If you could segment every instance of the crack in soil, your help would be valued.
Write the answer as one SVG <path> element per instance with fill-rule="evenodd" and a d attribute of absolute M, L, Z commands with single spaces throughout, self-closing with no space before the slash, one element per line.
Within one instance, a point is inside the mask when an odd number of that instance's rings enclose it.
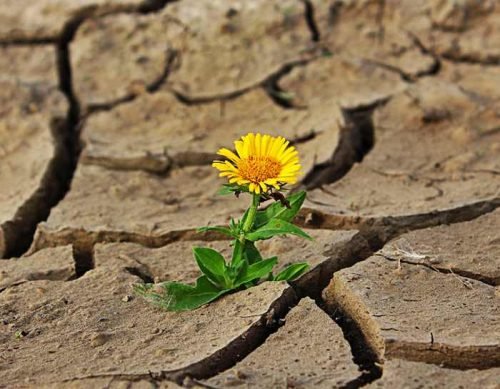
<path fill-rule="evenodd" d="M 316 22 L 315 15 L 315 11 L 313 3 L 309 0 L 301 0 L 304 5 L 304 14 L 306 22 L 311 34 L 311 40 L 314 42 L 319 42 L 321 38 L 320 32 Z"/>
<path fill-rule="evenodd" d="M 165 63 L 163 72 L 159 75 L 157 79 L 145 87 L 146 93 L 154 93 L 159 90 L 161 86 L 165 83 L 171 73 L 178 65 L 179 54 L 177 50 L 168 48 L 165 53 Z M 137 94 L 130 94 L 118 98 L 110 102 L 90 104 L 86 107 L 86 111 L 84 115 L 86 117 L 96 112 L 109 111 L 122 104 L 133 101 L 137 96 Z"/>
<path fill-rule="evenodd" d="M 70 125 L 68 120 L 58 117 L 53 117 L 50 124 L 53 142 L 55 146 L 54 154 L 44 174 L 40 185 L 30 197 L 17 211 L 13 219 L 7 222 L 2 226 L 3 234 L 3 241 L 0 246 L 5 245 L 3 257 L 8 258 L 22 256 L 31 245 L 38 223 L 47 219 L 51 210 L 64 196 L 68 190 L 76 163 L 72 152 L 74 148 L 73 139 L 70 133 Z"/>
<path fill-rule="evenodd" d="M 393 342 L 386 344 L 386 355 L 393 359 L 397 358 L 412 361 L 433 364 L 447 368 L 451 368 L 459 370 L 467 370 L 474 369 L 483 370 L 500 366 L 500 358 L 498 350 L 498 346 L 453 346 L 432 341 L 428 344 L 412 342 Z M 471 357 L 470 352 L 476 355 Z"/>
<path fill-rule="evenodd" d="M 356 321 L 338 309 L 332 312 L 327 310 L 321 294 L 337 271 L 353 266 L 357 263 L 367 259 L 386 244 L 390 237 L 375 230 L 368 230 L 357 233 L 350 241 L 338 248 L 334 248 L 333 252 L 325 254 L 331 257 L 319 265 L 307 274 L 296 281 L 290 283 L 300 298 L 307 296 L 315 300 L 318 307 L 325 311 L 342 330 L 345 340 L 349 343 L 354 362 L 362 372 L 360 376 L 341 387 L 347 389 L 360 388 L 376 380 L 382 376 L 382 369 L 375 353 L 370 346 Z"/>
<path fill-rule="evenodd" d="M 295 67 L 306 66 L 320 57 L 313 53 L 310 58 L 294 60 L 282 64 L 276 71 L 272 72 L 262 80 L 252 85 L 226 93 L 211 96 L 197 97 L 190 96 L 172 88 L 165 88 L 176 97 L 179 102 L 188 106 L 204 104 L 220 101 L 221 102 L 232 100 L 241 96 L 258 88 L 263 88 L 274 103 L 283 108 L 299 108 L 294 106 L 286 92 L 282 90 L 278 84 L 282 77 L 287 76 Z"/>
<path fill-rule="evenodd" d="M 360 376 L 342 386 L 342 389 L 355 389 L 360 388 L 382 377 L 383 368 L 377 359 L 376 353 L 371 348 L 360 328 L 354 320 L 338 309 L 331 311 L 326 308 L 325 304 L 321 301 L 316 301 L 318 307 L 328 314 L 331 318 L 342 330 L 345 340 L 349 343 L 351 350 L 353 362 L 358 365 L 361 372 Z"/>
<path fill-rule="evenodd" d="M 439 55 L 450 62 L 456 63 L 477 64 L 485 66 L 500 66 L 500 57 L 494 54 L 490 54 L 484 58 L 476 58 L 473 54 L 469 54 L 463 53 L 464 54 L 459 54 L 452 52 L 445 52 Z"/>
<path fill-rule="evenodd" d="M 74 279 L 80 278 L 82 276 L 87 272 L 95 268 L 94 253 L 94 246 L 88 247 L 82 244 L 75 242 L 73 245 L 73 257 L 75 264 L 75 275 Z"/>
<path fill-rule="evenodd" d="M 257 322 L 250 327 L 247 332 L 239 336 L 224 347 L 204 359 L 189 366 L 177 370 L 152 372 L 141 374 L 98 374 L 72 378 L 62 382 L 69 382 L 82 379 L 113 377 L 117 379 L 122 379 L 136 381 L 144 379 L 159 382 L 167 380 L 175 382 L 180 385 L 186 384 L 189 388 L 189 382 L 210 378 L 222 372 L 231 368 L 263 344 L 269 336 L 276 332 L 284 323 L 283 319 L 289 311 L 299 303 L 300 299 L 295 293 L 293 288 L 286 288 L 283 293 L 269 308 L 260 318 Z"/>
<path fill-rule="evenodd" d="M 391 235 L 395 236 L 405 232 L 431 227 L 443 224 L 450 224 L 463 222 L 472 220 L 478 217 L 493 211 L 500 206 L 500 197 L 496 197 L 492 199 L 484 200 L 449 209 L 441 210 L 436 210 L 425 213 L 400 216 L 367 216 L 330 214 L 307 207 L 302 208 L 297 217 L 296 222 L 301 226 L 305 228 L 315 228 L 335 230 L 364 229 L 374 229 L 387 230 Z"/>
<path fill-rule="evenodd" d="M 416 35 L 411 32 L 405 31 L 413 43 L 419 50 L 423 56 L 430 56 L 432 59 L 432 64 L 426 69 L 419 70 L 414 74 L 406 72 L 397 66 L 391 65 L 382 61 L 373 60 L 368 58 L 362 59 L 365 63 L 374 65 L 395 73 L 399 75 L 404 82 L 411 83 L 415 83 L 420 78 L 427 76 L 434 76 L 438 74 L 442 67 L 441 61 L 439 56 L 425 47 L 424 45 Z"/>
<path fill-rule="evenodd" d="M 454 51 L 446 51 L 439 54 L 425 46 L 422 41 L 418 36 L 408 30 L 407 32 L 409 36 L 420 49 L 423 54 L 427 54 L 432 56 L 437 63 L 438 67 L 435 72 L 430 74 L 437 74 L 441 67 L 441 59 L 445 59 L 451 62 L 456 63 L 460 63 L 475 64 L 487 66 L 496 66 L 500 65 L 500 56 L 493 54 L 488 55 L 485 59 L 478 58 L 472 54 L 462 53 L 461 54 Z"/>
<path fill-rule="evenodd" d="M 444 274 L 449 274 L 455 276 L 464 286 L 468 288 L 473 288 L 467 280 L 461 280 L 460 277 L 467 279 L 472 280 L 478 281 L 490 286 L 497 286 L 500 284 L 497 278 L 489 277 L 482 274 L 460 269 L 454 268 L 450 265 L 449 267 L 443 267 L 439 265 L 434 265 L 430 263 L 422 262 L 420 263 L 390 255 L 382 252 L 374 253 L 375 256 L 379 256 L 387 260 L 400 263 L 403 263 L 416 266 L 423 266 L 428 268 L 434 271 Z"/>
<path fill-rule="evenodd" d="M 349 172 L 353 165 L 362 161 L 365 155 L 369 153 L 374 145 L 375 139 L 374 135 L 375 131 L 373 123 L 373 114 L 376 109 L 384 105 L 390 98 L 386 97 L 366 105 L 348 108 L 342 108 L 342 114 L 345 121 L 345 125 L 341 130 L 339 142 L 330 160 L 324 163 L 315 165 L 312 171 L 303 179 L 303 184 L 306 189 L 313 189 L 338 181 Z"/>
<path fill-rule="evenodd" d="M 137 12 L 144 13 L 155 12 L 174 0 L 148 0 L 138 7 L 117 7 L 100 14 L 98 6 L 91 6 L 84 8 L 64 25 L 60 37 L 54 40 L 50 39 L 42 39 L 34 41 L 13 41 L 8 44 L 31 44 L 54 43 L 56 47 L 56 58 L 57 74 L 60 90 L 65 96 L 69 104 L 66 118 L 53 118 L 51 122 L 52 137 L 55 145 L 54 157 L 50 162 L 39 187 L 35 192 L 18 211 L 13 220 L 6 223 L 3 228 L 2 246 L 6 247 L 3 256 L 7 258 L 23 256 L 32 244 L 37 227 L 40 222 L 47 220 L 51 210 L 55 206 L 63 199 L 69 190 L 81 151 L 80 130 L 84 120 L 81 116 L 81 106 L 74 92 L 72 78 L 72 69 L 70 59 L 70 44 L 78 29 L 85 19 L 98 15 L 103 16 L 110 13 L 125 12 Z M 166 76 L 168 75 L 170 63 L 175 59 L 170 54 L 167 58 Z M 150 87 L 154 90 L 160 87 L 161 78 L 158 83 L 153 83 Z"/>
<path fill-rule="evenodd" d="M 141 3 L 136 5 L 132 4 L 123 4 L 103 5 L 93 4 L 84 6 L 73 12 L 71 17 L 63 24 L 60 33 L 53 36 L 21 37 L 15 37 L 7 39 L 1 39 L 0 44 L 19 45 L 57 44 L 66 39 L 68 33 L 71 32 L 71 41 L 79 26 L 87 19 L 97 17 L 103 17 L 116 14 L 125 13 L 136 13 L 145 14 L 157 12 L 161 10 L 170 3 L 176 2 L 180 0 L 145 0 Z"/>
<path fill-rule="evenodd" d="M 145 270 L 144 268 L 132 267 L 125 267 L 124 270 L 128 272 L 130 274 L 138 277 L 145 283 L 154 283 L 154 279 L 150 273 L 146 271 Z"/>
<path fill-rule="evenodd" d="M 148 248 L 160 248 L 179 241 L 215 241 L 230 240 L 226 235 L 212 231 L 200 233 L 196 228 L 181 230 L 173 230 L 157 236 L 151 236 L 133 232 L 106 230 L 94 231 L 88 231 L 84 229 L 65 228 L 54 232 L 47 232 L 42 229 L 38 230 L 32 246 L 29 252 L 31 254 L 44 248 L 62 246 L 70 244 L 76 245 L 79 251 L 83 253 L 82 255 L 89 256 L 94 245 L 100 243 L 115 243 L 120 242 L 135 243 Z"/>

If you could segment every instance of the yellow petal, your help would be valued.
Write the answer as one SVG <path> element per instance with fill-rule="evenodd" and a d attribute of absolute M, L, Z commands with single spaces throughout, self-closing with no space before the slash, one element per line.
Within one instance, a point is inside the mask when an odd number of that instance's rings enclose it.
<path fill-rule="evenodd" d="M 239 156 L 243 159 L 247 158 L 248 156 L 248 150 L 245 146 L 244 142 L 240 140 L 234 142 L 235 148 Z"/>
<path fill-rule="evenodd" d="M 243 141 L 248 151 L 248 155 L 256 155 L 255 150 L 255 135 L 252 133 L 250 133 L 243 137 Z"/>
<path fill-rule="evenodd" d="M 239 163 L 240 159 L 239 157 L 234 154 L 231 150 L 225 148 L 221 148 L 218 152 L 217 154 L 224 156 L 232 161 L 237 164 Z"/>
<path fill-rule="evenodd" d="M 260 133 L 257 133 L 255 139 L 255 153 L 257 156 L 261 156 L 262 136 Z"/>
<path fill-rule="evenodd" d="M 276 156 L 279 161 L 281 157 L 284 153 L 289 144 L 289 141 L 285 141 L 281 146 L 279 150 L 278 151 Z"/>
<path fill-rule="evenodd" d="M 272 136 L 265 134 L 262 138 L 262 147 L 261 152 L 263 156 L 267 156 L 268 154 L 271 137 Z"/>
<path fill-rule="evenodd" d="M 276 158 L 278 154 L 280 148 L 283 144 L 285 141 L 285 139 L 281 137 L 278 137 L 274 139 L 274 142 L 272 147 L 269 153 L 269 155 Z"/>
<path fill-rule="evenodd" d="M 214 161 L 211 166 L 219 170 L 223 171 L 227 170 L 225 163 L 221 161 Z"/>

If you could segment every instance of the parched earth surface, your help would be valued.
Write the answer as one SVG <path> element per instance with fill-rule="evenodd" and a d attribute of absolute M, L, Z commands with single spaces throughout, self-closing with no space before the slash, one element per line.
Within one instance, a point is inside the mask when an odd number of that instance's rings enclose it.
<path fill-rule="evenodd" d="M 500 18 L 500 6 L 496 0 L 415 0 L 77 0 L 1 1 L 0 6 L 0 259 L 0 372 L 0 387 L 11 388 L 338 388 L 500 388 Z M 223 198 L 215 194 L 221 182 L 210 164 L 218 148 L 252 130 L 289 138 L 299 150 L 305 172 L 296 188 L 308 189 L 307 202 L 296 220 L 315 238 L 311 243 L 290 237 L 261 242 L 262 252 L 280 257 L 280 266 L 301 261 L 310 262 L 311 270 L 293 283 L 269 282 L 225 297 L 192 312 L 170 313 L 155 308 L 133 295 L 131 284 L 166 280 L 193 281 L 199 276 L 190 247 L 208 245 L 230 256 L 229 242 L 214 234 L 195 232 L 198 226 L 224 224 L 247 208 L 245 198 Z"/>

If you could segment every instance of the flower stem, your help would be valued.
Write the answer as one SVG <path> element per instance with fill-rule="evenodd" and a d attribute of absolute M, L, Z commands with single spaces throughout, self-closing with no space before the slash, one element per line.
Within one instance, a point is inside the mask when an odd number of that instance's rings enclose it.
<path fill-rule="evenodd" d="M 246 240 L 245 237 L 245 233 L 249 232 L 253 226 L 255 219 L 257 211 L 258 206 L 260 202 L 260 195 L 253 194 L 252 203 L 248 211 L 248 213 L 244 223 L 242 227 L 242 231 L 235 245 L 235 248 L 233 253 L 232 264 L 231 266 L 235 267 L 242 260 L 243 252 Z"/>
<path fill-rule="evenodd" d="M 253 195 L 252 202 L 251 206 L 250 206 L 248 214 L 244 224 L 241 230 L 245 233 L 249 231 L 253 226 L 257 211 L 258 206 L 260 202 L 260 195 L 254 193 Z M 244 243 L 244 236 L 242 241 L 240 237 L 240 242 Z"/>

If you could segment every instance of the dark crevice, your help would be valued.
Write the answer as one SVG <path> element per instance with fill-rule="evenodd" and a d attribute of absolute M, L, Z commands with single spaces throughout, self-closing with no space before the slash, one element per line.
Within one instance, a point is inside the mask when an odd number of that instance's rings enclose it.
<path fill-rule="evenodd" d="M 442 218 L 432 219 L 432 223 L 408 224 L 402 226 L 378 224 L 358 225 L 359 233 L 340 249 L 336 249 L 331 253 L 325 253 L 331 258 L 292 284 L 299 297 L 309 296 L 314 299 L 320 307 L 328 312 L 343 331 L 345 339 L 349 342 L 353 355 L 353 359 L 363 372 L 361 376 L 344 386 L 349 389 L 359 388 L 381 377 L 382 373 L 381 361 L 377 358 L 377 354 L 370 346 L 358 323 L 350 316 L 336 307 L 327 309 L 321 295 L 337 271 L 350 267 L 357 263 L 365 260 L 373 255 L 381 255 L 380 250 L 390 241 L 395 239 L 409 230 L 428 227 L 432 225 L 449 224 L 471 220 L 488 212 L 500 206 L 500 200 L 470 208 L 468 207 L 453 210 Z M 494 361 L 471 362 L 464 359 L 462 350 L 444 345 L 435 344 L 434 349 L 429 349 L 428 345 L 412 344 L 391 352 L 395 353 L 400 352 L 399 358 L 437 364 L 444 363 L 439 354 L 444 354 L 462 355 L 456 361 L 451 359 L 446 362 L 446 367 L 463 369 L 475 367 L 481 369 L 496 366 L 498 362 Z M 497 286 L 496 280 L 485 280 L 483 276 L 477 277 L 468 272 L 438 268 L 425 264 L 421 264 L 436 271 L 447 274 L 452 274 L 487 283 L 492 286 Z M 317 216 L 308 226 L 321 224 L 322 219 Z M 467 279 L 463 284 L 467 286 Z M 403 259 L 402 262 L 409 263 Z"/>
<path fill-rule="evenodd" d="M 219 102 L 223 103 L 237 98 L 258 88 L 262 87 L 273 101 L 280 106 L 286 108 L 295 108 L 291 101 L 292 100 L 285 91 L 280 88 L 278 84 L 279 80 L 284 76 L 288 74 L 297 66 L 305 66 L 315 58 L 309 58 L 307 59 L 293 61 L 283 64 L 277 71 L 271 74 L 264 80 L 253 85 L 226 93 L 211 96 L 195 97 L 187 95 L 177 90 L 166 88 L 165 89 L 171 92 L 177 99 L 181 103 L 189 106 Z"/>
<path fill-rule="evenodd" d="M 325 261 L 295 282 L 290 283 L 300 298 L 307 296 L 315 300 L 317 305 L 329 315 L 341 329 L 347 342 L 349 343 L 353 357 L 353 362 L 359 366 L 361 375 L 354 380 L 347 383 L 341 388 L 352 389 L 359 388 L 381 377 L 382 371 L 375 352 L 371 349 L 365 336 L 356 322 L 338 309 L 333 311 L 328 310 L 322 298 L 322 292 L 330 282 L 335 272 L 352 266 L 368 258 L 383 247 L 388 240 L 392 237 L 383 232 L 367 229 L 356 234 L 349 242 L 338 247 L 334 247 L 331 252 L 323 253 L 330 258 Z"/>
<path fill-rule="evenodd" d="M 197 380 L 210 378 L 231 368 L 265 343 L 268 337 L 275 333 L 284 323 L 284 319 L 290 310 L 297 305 L 300 299 L 297 297 L 292 288 L 287 288 L 279 299 L 272 304 L 267 313 L 261 316 L 260 320 L 249 329 L 247 333 L 237 338 L 224 348 L 218 351 L 201 361 L 184 369 L 177 371 L 168 373 L 163 376 L 166 378 L 171 379 L 181 384 L 188 378 Z"/>
<path fill-rule="evenodd" d="M 121 242 L 134 243 L 141 245 L 148 248 L 156 248 L 163 247 L 176 242 L 183 241 L 214 241 L 229 240 L 229 237 L 220 233 L 211 231 L 200 233 L 196 228 L 170 231 L 164 234 L 155 236 L 150 236 L 137 233 L 122 231 L 105 230 L 97 231 L 87 231 L 83 229 L 77 229 L 67 228 L 52 234 L 50 230 L 47 231 L 43 228 L 38 230 L 36 238 L 30 250 L 30 254 L 45 248 L 62 246 L 70 244 L 75 244 L 81 247 L 91 247 L 96 244 L 101 243 L 117 243 Z"/>
<path fill-rule="evenodd" d="M 58 40 L 49 42 L 56 44 L 56 63 L 59 88 L 68 101 L 69 107 L 66 118 L 52 118 L 51 127 L 55 151 L 54 156 L 45 173 L 39 188 L 23 206 L 16 213 L 14 220 L 7 222 L 3 227 L 3 241 L 0 245 L 5 245 L 4 252 L 0 256 L 7 257 L 20 257 L 30 248 L 37 226 L 41 222 L 47 220 L 51 210 L 55 206 L 63 199 L 69 190 L 81 150 L 80 136 L 81 120 L 81 111 L 80 104 L 73 90 L 70 45 L 79 27 L 85 19 L 98 14 L 99 6 L 90 6 L 83 9 L 73 18 L 67 21 Z M 148 8 L 152 12 L 160 8 L 160 3 L 164 5 L 170 1 L 147 1 L 142 11 L 147 12 Z M 131 7 L 122 7 L 124 12 L 132 11 Z M 46 40 L 40 40 L 37 44 Z"/>
<path fill-rule="evenodd" d="M 127 5 L 112 7 L 110 9 L 102 8 L 96 5 L 89 6 L 82 9 L 71 19 L 66 22 L 63 28 L 59 39 L 57 42 L 58 72 L 60 81 L 60 88 L 66 95 L 70 103 L 70 123 L 74 124 L 80 121 L 81 113 L 81 107 L 73 88 L 72 79 L 72 72 L 70 52 L 70 45 L 74 38 L 80 26 L 88 19 L 94 17 L 103 17 L 115 14 L 124 13 L 140 13 L 144 14 L 157 12 L 163 8 L 169 3 L 175 2 L 178 0 L 146 0 L 138 6 Z M 170 71 L 170 61 L 174 62 L 175 56 L 168 50 L 165 70 L 158 80 L 152 83 L 148 88 L 155 90 L 159 88 Z M 133 98 L 133 96 L 128 96 L 107 105 L 119 104 Z M 106 109 L 107 104 L 103 104 L 102 109 L 98 104 L 95 110 Z"/>
<path fill-rule="evenodd" d="M 432 227 L 444 224 L 451 224 L 469 221 L 493 211 L 500 207 L 500 198 L 480 201 L 450 209 L 430 211 L 426 213 L 401 216 L 394 216 L 366 217 L 354 215 L 332 214 L 306 207 L 302 208 L 297 217 L 296 222 L 305 228 L 315 228 L 335 230 L 343 230 L 356 229 L 378 231 L 386 236 L 395 237 L 401 234 L 415 230 Z"/>
<path fill-rule="evenodd" d="M 458 63 L 472 64 L 476 64 L 486 66 L 500 66 L 500 57 L 494 54 L 488 55 L 484 58 L 478 58 L 473 54 L 468 54 L 464 53 L 458 54 L 454 52 L 445 52 L 440 54 L 441 57 L 451 62 Z"/>
<path fill-rule="evenodd" d="M 365 62 L 382 68 L 395 73 L 399 75 L 403 81 L 410 83 L 414 83 L 420 78 L 427 76 L 432 76 L 437 75 L 440 71 L 442 67 L 441 61 L 438 55 L 437 55 L 425 47 L 418 37 L 411 32 L 407 32 L 408 36 L 412 41 L 415 46 L 419 49 L 420 53 L 424 56 L 430 56 L 433 61 L 431 66 L 426 69 L 423 69 L 414 73 L 407 73 L 402 69 L 398 67 L 384 62 L 368 59 L 364 59 Z"/>
<path fill-rule="evenodd" d="M 249 87 L 240 89 L 230 92 L 223 94 L 210 96 L 198 97 L 194 97 L 186 95 L 179 91 L 172 89 L 169 90 L 177 99 L 180 103 L 190 106 L 213 103 L 218 101 L 222 103 L 226 101 L 232 100 L 237 98 L 241 96 L 254 89 L 255 89 L 255 86 L 251 86 Z"/>
<path fill-rule="evenodd" d="M 458 63 L 475 64 L 487 66 L 496 66 L 500 65 L 500 56 L 493 54 L 489 55 L 484 58 L 478 58 L 472 54 L 458 53 L 455 51 L 444 52 L 438 53 L 426 47 L 418 36 L 408 30 L 407 32 L 409 36 L 424 55 L 425 54 L 432 56 L 436 62 L 434 71 L 431 75 L 437 74 L 441 68 L 441 58 L 447 60 L 451 62 Z"/>
<path fill-rule="evenodd" d="M 137 12 L 145 14 L 157 12 L 161 10 L 166 6 L 171 3 L 174 3 L 180 0 L 145 0 L 143 3 L 138 6 L 137 11 Z"/>
<path fill-rule="evenodd" d="M 66 119 L 56 117 L 52 119 L 50 124 L 54 146 L 54 154 L 35 193 L 19 208 L 13 219 L 2 225 L 4 245 L 4 253 L 0 255 L 6 258 L 22 256 L 30 247 L 38 224 L 48 218 L 51 209 L 63 198 L 69 187 L 76 162 L 73 156 L 73 139 L 71 135 L 71 127 Z"/>
<path fill-rule="evenodd" d="M 341 129 L 339 143 L 330 160 L 324 163 L 315 165 L 311 172 L 304 177 L 303 184 L 306 189 L 313 189 L 337 181 L 345 175 L 352 167 L 356 163 L 361 162 L 366 154 L 373 148 L 375 140 L 375 133 L 372 116 L 374 111 L 379 107 L 387 102 L 390 98 L 385 98 L 365 106 L 361 106 L 354 108 L 343 108 L 342 113 L 346 124 Z"/>
<path fill-rule="evenodd" d="M 398 67 L 387 63 L 374 60 L 368 58 L 362 59 L 365 63 L 373 65 L 395 73 L 399 75 L 403 81 L 410 83 L 414 83 L 417 79 L 418 78 L 416 75 L 410 74 Z"/>
<path fill-rule="evenodd" d="M 14 45 L 25 46 L 29 46 L 48 45 L 56 43 L 57 40 L 55 38 L 47 37 L 34 37 L 30 38 L 0 38 L 0 46 L 10 46 Z"/>
<path fill-rule="evenodd" d="M 297 280 L 292 282 L 291 285 L 300 297 L 309 297 L 315 300 L 320 300 L 322 292 L 328 285 L 334 273 L 342 269 L 353 266 L 354 264 L 367 258 L 383 246 L 384 242 L 379 239 L 371 232 L 366 234 L 362 233 L 358 233 L 346 243 L 334 246 L 328 252 L 322 253 L 329 258 L 324 261 L 313 269 Z"/>
<path fill-rule="evenodd" d="M 152 275 L 145 271 L 144 267 L 125 267 L 125 270 L 129 273 L 140 278 L 144 283 L 154 283 L 154 277 L 152 277 Z"/>
<path fill-rule="evenodd" d="M 419 38 L 419 37 L 411 32 L 407 32 L 408 36 L 412 41 L 415 46 L 419 49 L 422 55 L 432 56 L 433 62 L 432 66 L 428 69 L 417 72 L 415 75 L 416 78 L 420 78 L 426 76 L 434 76 L 438 74 L 442 69 L 442 65 L 440 57 L 435 53 L 427 48 Z"/>
<path fill-rule="evenodd" d="M 434 58 L 432 65 L 428 69 L 424 69 L 419 71 L 414 74 L 405 72 L 405 71 L 398 67 L 390 64 L 370 59 L 364 59 L 365 63 L 380 67 L 384 69 L 395 73 L 399 75 L 403 81 L 410 83 L 415 83 L 419 78 L 427 76 L 431 76 L 435 75 L 440 71 L 441 67 L 441 62 Z"/>
<path fill-rule="evenodd" d="M 266 92 L 272 101 L 279 106 L 286 109 L 296 108 L 302 108 L 296 106 L 294 103 L 294 95 L 284 90 L 279 84 L 282 78 L 291 73 L 296 67 L 305 66 L 318 57 L 314 56 L 311 58 L 294 61 L 282 65 L 280 69 L 265 79 L 261 84 L 262 87 Z"/>
<path fill-rule="evenodd" d="M 302 0 L 302 1 L 304 5 L 305 19 L 311 34 L 311 40 L 314 42 L 319 42 L 321 37 L 320 38 L 320 34 L 315 18 L 315 14 L 314 16 L 315 11 L 313 3 L 309 0 Z"/>
<path fill-rule="evenodd" d="M 95 268 L 94 256 L 94 252 L 93 247 L 86 244 L 81 244 L 75 243 L 73 246 L 73 256 L 75 263 L 75 279 L 79 278 L 89 271 Z"/>
<path fill-rule="evenodd" d="M 339 309 L 329 310 L 326 306 L 323 301 L 317 301 L 317 305 L 328 314 L 341 329 L 343 333 L 345 340 L 349 343 L 353 358 L 353 362 L 358 365 L 361 372 L 360 376 L 342 386 L 341 389 L 358 389 L 382 377 L 382 368 L 376 354 L 371 348 L 366 338 L 361 329 L 355 321 Z"/>
<path fill-rule="evenodd" d="M 164 69 L 157 79 L 150 84 L 146 86 L 146 93 L 156 93 L 165 82 L 172 71 L 176 68 L 177 64 L 178 54 L 177 50 L 171 49 L 167 49 L 165 56 L 165 64 Z M 96 112 L 105 111 L 109 111 L 122 104 L 130 102 L 136 99 L 140 95 L 134 94 L 128 94 L 110 102 L 102 103 L 89 104 L 86 109 L 85 116 L 91 115 Z"/>
<path fill-rule="evenodd" d="M 73 11 L 72 17 L 65 22 L 61 29 L 61 33 L 57 36 L 17 37 L 0 40 L 0 44 L 36 45 L 45 44 L 57 44 L 62 41 L 71 41 L 80 25 L 87 19 L 94 17 L 103 17 L 115 14 L 124 13 L 138 13 L 145 14 L 159 11 L 168 4 L 179 0 L 144 0 L 140 5 L 130 4 L 116 4 L 111 6 L 107 5 L 102 6 L 97 4 L 93 4 L 85 6 Z"/>
<path fill-rule="evenodd" d="M 304 134 L 295 138 L 290 141 L 290 145 L 291 145 L 295 146 L 301 144 L 306 143 L 316 138 L 321 132 L 316 131 L 315 129 L 311 129 L 311 130 Z"/>

